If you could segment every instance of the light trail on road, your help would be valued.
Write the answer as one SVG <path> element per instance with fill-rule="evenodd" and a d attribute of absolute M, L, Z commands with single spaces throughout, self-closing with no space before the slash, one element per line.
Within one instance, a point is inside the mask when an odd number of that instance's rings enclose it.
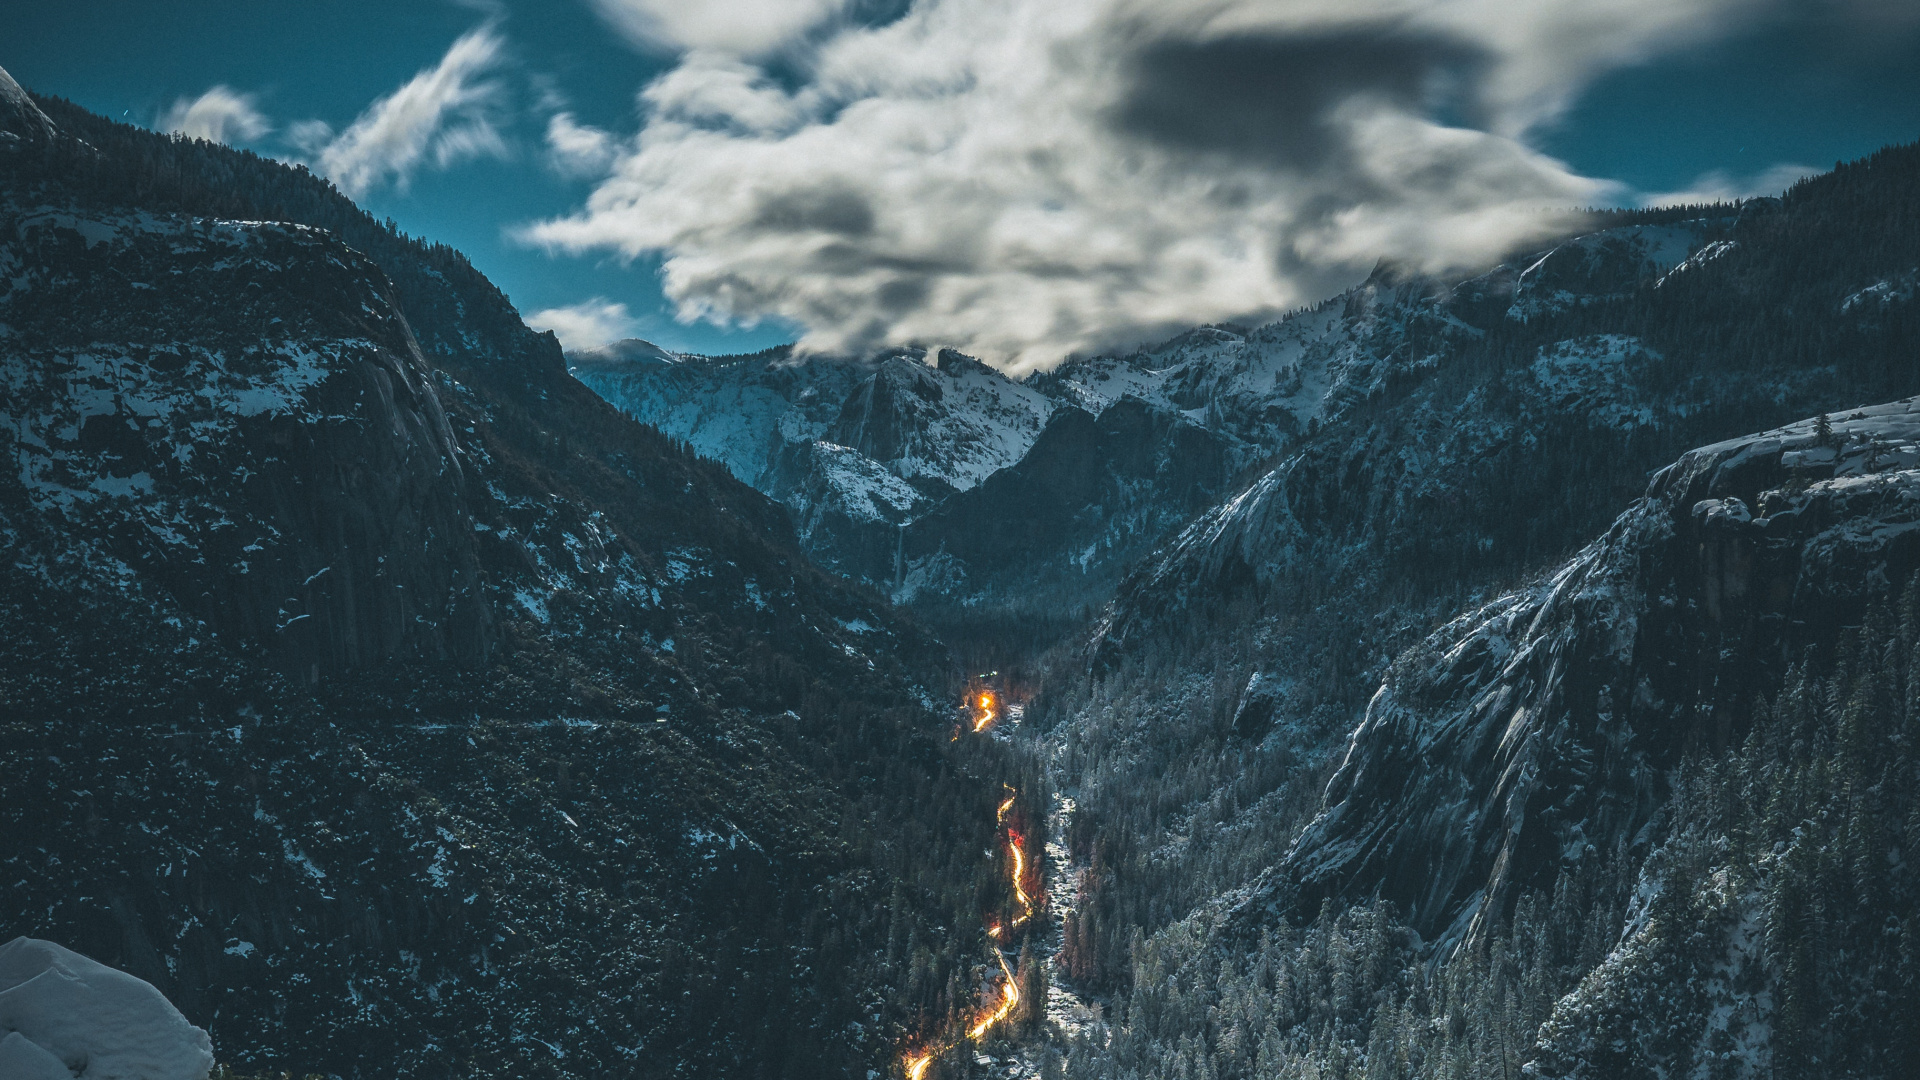
<path fill-rule="evenodd" d="M 996 826 L 1006 828 L 1006 843 L 1012 862 L 1011 885 L 1022 910 L 1009 924 L 997 921 L 987 924 L 986 930 L 1003 977 L 997 1004 L 983 1009 L 966 1031 L 964 1039 L 978 1042 L 1012 1015 L 1021 1000 L 1019 981 L 1010 967 L 999 943 L 1005 940 L 1009 931 L 1030 921 L 1035 911 L 1035 904 L 1025 885 L 1027 862 L 1024 835 L 1005 824 L 1020 794 L 1013 786 L 1002 783 L 1007 795 L 996 807 Z M 962 1039 L 949 1037 L 903 1053 L 902 1064 L 907 1080 L 922 1080 L 934 1060 L 960 1043 Z M 981 733 L 991 726 L 998 716 L 992 691 L 983 691 L 972 704 L 980 711 L 973 718 L 973 732 Z"/>

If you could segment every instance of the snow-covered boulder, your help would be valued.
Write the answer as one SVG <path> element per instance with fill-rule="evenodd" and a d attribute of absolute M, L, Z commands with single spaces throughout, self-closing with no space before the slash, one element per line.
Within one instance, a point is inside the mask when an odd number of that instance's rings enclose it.
<path fill-rule="evenodd" d="M 8 1080 L 205 1080 L 214 1064 L 209 1035 L 193 1025 L 151 984 L 48 941 L 20 936 L 0 947 L 0 1076 Z"/>

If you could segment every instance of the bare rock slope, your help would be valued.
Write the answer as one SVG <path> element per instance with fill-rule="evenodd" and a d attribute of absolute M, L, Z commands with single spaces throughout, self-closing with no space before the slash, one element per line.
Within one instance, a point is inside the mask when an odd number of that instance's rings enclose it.
<path fill-rule="evenodd" d="M 1274 874 L 1309 910 L 1323 896 L 1384 895 L 1402 905 L 1416 928 L 1429 935 L 1466 936 L 1504 916 L 1520 888 L 1542 888 L 1579 859 L 1607 856 L 1612 845 L 1642 843 L 1684 748 L 1726 745 L 1747 726 L 1754 698 L 1809 649 L 1838 640 L 1838 631 L 1920 567 L 1920 399 L 1908 399 L 1696 449 L 1653 478 L 1648 493 L 1600 538 L 1542 581 L 1456 619 L 1398 659 L 1353 735 L 1320 812 Z"/>

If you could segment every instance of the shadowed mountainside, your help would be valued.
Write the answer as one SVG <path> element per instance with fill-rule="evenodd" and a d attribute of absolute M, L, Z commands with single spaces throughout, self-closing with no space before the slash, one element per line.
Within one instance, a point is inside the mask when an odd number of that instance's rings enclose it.
<path fill-rule="evenodd" d="M 967 778 L 946 742 L 946 652 L 877 597 L 811 566 L 778 505 L 622 414 L 567 375 L 553 337 L 528 330 L 501 294 L 452 250 L 399 237 L 305 171 L 225 148 L 120 126 L 53 99 L 32 99 L 0 75 L 0 374 L 0 523 L 9 557 L 0 569 L 0 782 L 17 795 L 3 811 L 9 931 L 57 940 L 155 983 L 239 1066 L 354 1076 L 858 1076 L 891 1060 L 900 1040 L 964 1004 L 941 996 L 972 959 L 937 928 L 967 916 L 998 789 Z"/>

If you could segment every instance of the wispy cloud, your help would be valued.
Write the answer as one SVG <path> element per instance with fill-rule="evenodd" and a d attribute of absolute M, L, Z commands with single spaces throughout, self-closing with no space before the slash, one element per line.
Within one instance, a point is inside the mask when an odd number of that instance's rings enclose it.
<path fill-rule="evenodd" d="M 385 182 L 404 187 L 417 170 L 430 162 L 442 168 L 462 160 L 486 156 L 505 157 L 509 150 L 499 127 L 505 89 L 499 80 L 489 77 L 502 65 L 505 41 L 490 26 L 483 26 L 460 37 L 436 66 L 422 71 L 392 94 L 376 101 L 337 136 L 322 122 L 310 121 L 294 126 L 290 136 L 316 156 L 315 166 L 349 195 L 357 197 Z"/>
<path fill-rule="evenodd" d="M 255 140 L 272 129 L 271 123 L 257 108 L 255 95 L 237 92 L 224 85 L 216 85 L 197 98 L 179 98 L 161 116 L 157 125 L 160 131 L 183 133 L 188 136 L 223 143 Z"/>
<path fill-rule="evenodd" d="M 523 319 L 534 330 L 552 330 L 565 350 L 571 351 L 592 348 L 633 335 L 636 323 L 625 304 L 610 301 L 603 297 L 596 297 L 578 304 L 534 311 Z"/>
<path fill-rule="evenodd" d="M 562 111 L 550 117 L 546 135 L 550 161 L 556 170 L 566 175 L 594 177 L 604 175 L 617 157 L 618 149 L 611 134 L 603 130 L 576 122 L 572 113 Z"/>
<path fill-rule="evenodd" d="M 1777 163 L 1756 174 L 1740 176 L 1721 170 L 1710 171 L 1698 177 L 1684 190 L 1646 194 L 1639 199 L 1640 205 L 1652 207 L 1688 205 L 1735 201 L 1762 196 L 1777 196 L 1800 180 L 1821 173 L 1822 169 L 1793 163 Z"/>
<path fill-rule="evenodd" d="M 655 49 L 714 49 L 755 56 L 772 50 L 826 21 L 846 7 L 846 0 L 628 0 L 592 0 L 605 19 L 636 44 Z"/>
<path fill-rule="evenodd" d="M 1550 210 L 1612 200 L 1619 186 L 1579 174 L 1534 147 L 1531 137 L 1603 73 L 1715 35 L 1780 0 L 919 0 L 884 25 L 862 24 L 836 2 L 685 4 L 670 0 L 598 0 L 600 9 L 629 35 L 680 52 L 675 66 L 643 90 L 644 124 L 579 212 L 522 229 L 524 241 L 559 251 L 657 255 L 681 318 L 730 322 L 782 317 L 804 326 L 803 348 L 837 351 L 900 343 L 956 345 L 1017 370 L 1049 365 L 1070 354 L 1135 342 L 1193 322 L 1267 317 L 1352 283 L 1382 257 L 1428 271 L 1482 264 L 1559 226 Z"/>

